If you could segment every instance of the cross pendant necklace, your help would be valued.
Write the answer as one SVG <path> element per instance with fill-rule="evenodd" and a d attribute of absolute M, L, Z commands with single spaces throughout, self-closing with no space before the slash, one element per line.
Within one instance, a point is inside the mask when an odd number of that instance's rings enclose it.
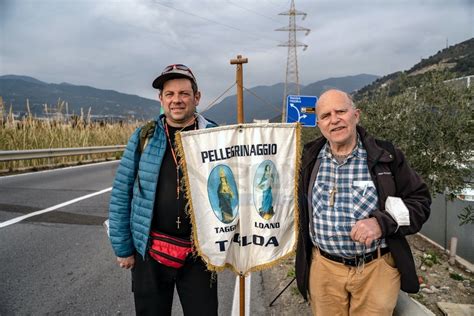
<path fill-rule="evenodd" d="M 180 166 L 177 157 L 176 153 L 175 153 L 173 144 L 172 144 L 168 129 L 168 125 L 165 120 L 165 131 L 170 148 L 172 155 L 176 168 L 176 198 L 178 206 L 177 213 L 177 219 L 175 223 L 177 224 L 177 228 L 179 231 L 180 227 L 181 222 L 182 223 L 180 220 L 179 208 L 180 188 L 181 183 L 180 182 Z M 195 131 L 197 128 L 197 120 L 195 119 L 194 126 Z"/>
<path fill-rule="evenodd" d="M 177 221 L 176 219 L 177 228 L 179 231 L 181 222 L 180 220 L 179 209 L 179 205 L 180 185 L 180 169 L 179 164 L 177 160 L 177 157 L 174 151 L 174 148 L 171 141 L 168 129 L 168 125 L 165 121 L 165 131 L 172 155 L 176 168 L 176 199 L 178 204 L 177 215 Z"/>

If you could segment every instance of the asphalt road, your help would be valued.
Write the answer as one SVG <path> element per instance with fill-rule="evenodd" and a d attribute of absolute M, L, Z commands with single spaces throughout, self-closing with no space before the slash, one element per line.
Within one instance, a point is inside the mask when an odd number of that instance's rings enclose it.
<path fill-rule="evenodd" d="M 0 315 L 42 315 L 49 314 L 72 315 L 134 315 L 134 309 L 130 281 L 130 272 L 120 269 L 117 265 L 102 223 L 107 217 L 110 191 L 97 195 L 9 225 L 12 219 L 61 204 L 111 187 L 117 164 L 109 162 L 85 166 L 33 173 L 15 176 L 0 177 Z M 235 284 L 235 277 L 229 270 L 218 274 L 219 286 L 219 315 L 231 315 Z M 252 290 L 256 293 L 260 292 L 258 274 L 252 280 Z M 183 315 L 176 298 L 172 315 Z M 259 295 L 252 295 L 252 306 L 263 306 L 259 301 Z M 256 311 L 253 315 L 262 314 Z"/>

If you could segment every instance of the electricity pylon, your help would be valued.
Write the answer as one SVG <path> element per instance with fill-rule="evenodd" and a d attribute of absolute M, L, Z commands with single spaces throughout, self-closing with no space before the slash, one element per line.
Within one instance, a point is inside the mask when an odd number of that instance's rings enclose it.
<path fill-rule="evenodd" d="M 307 17 L 307 13 L 296 10 L 294 0 L 292 0 L 291 3 L 290 10 L 285 12 L 279 13 L 279 15 L 289 15 L 289 26 L 276 29 L 275 31 L 288 31 L 288 41 L 277 46 L 288 47 L 287 63 L 286 70 L 286 76 L 283 99 L 282 118 L 282 122 L 285 122 L 286 118 L 286 101 L 288 95 L 300 95 L 297 55 L 297 47 L 303 47 L 303 51 L 307 49 L 308 45 L 297 41 L 296 36 L 296 31 L 304 31 L 306 36 L 310 33 L 310 29 L 302 27 L 296 25 L 296 16 L 301 14 L 303 20 Z"/>

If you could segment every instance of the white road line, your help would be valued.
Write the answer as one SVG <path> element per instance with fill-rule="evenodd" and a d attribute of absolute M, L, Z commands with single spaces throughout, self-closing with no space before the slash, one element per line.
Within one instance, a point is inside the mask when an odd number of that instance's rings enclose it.
<path fill-rule="evenodd" d="M 236 279 L 234 289 L 234 293 L 232 307 L 232 316 L 236 316 L 240 315 L 240 277 L 236 275 Z M 245 315 L 250 315 L 250 300 L 251 294 L 250 296 L 251 273 L 249 273 L 249 274 L 245 279 Z"/>
<path fill-rule="evenodd" d="M 0 228 L 6 227 L 13 224 L 17 223 L 23 220 L 28 218 L 55 210 L 68 205 L 73 204 L 80 201 L 108 192 L 112 190 L 112 186 L 108 188 L 91 194 L 90 194 L 80 197 L 74 199 L 54 206 L 38 211 L 34 212 L 18 217 L 0 223 Z"/>

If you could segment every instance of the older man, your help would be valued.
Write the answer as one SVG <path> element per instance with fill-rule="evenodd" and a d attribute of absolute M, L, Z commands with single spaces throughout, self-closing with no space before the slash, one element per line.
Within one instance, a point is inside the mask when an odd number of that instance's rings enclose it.
<path fill-rule="evenodd" d="M 390 143 L 373 138 L 359 125 L 360 110 L 355 107 L 349 95 L 339 90 L 330 90 L 321 95 L 316 108 L 319 128 L 323 136 L 307 144 L 303 152 L 299 199 L 300 211 L 300 231 L 296 261 L 296 272 L 299 290 L 305 299 L 310 298 L 313 315 L 392 315 L 400 289 L 412 293 L 419 291 L 419 286 L 413 258 L 405 236 L 418 232 L 429 216 L 431 200 L 428 187 L 408 164 L 402 152 Z M 387 196 L 400 197 L 408 210 L 410 226 L 401 226 L 384 210 Z"/>
<path fill-rule="evenodd" d="M 201 97 L 195 77 L 190 68 L 182 64 L 174 64 L 166 67 L 154 81 L 152 86 L 159 91 L 159 98 L 164 114 L 151 123 L 140 128 L 131 136 L 117 171 L 110 202 L 110 239 L 120 267 L 126 269 L 132 269 L 132 287 L 137 315 L 171 315 L 174 290 L 175 286 L 185 315 L 217 315 L 218 306 L 217 289 L 217 281 L 201 259 L 190 254 L 191 222 L 185 210 L 187 200 L 182 188 L 182 173 L 175 150 L 175 134 L 179 131 L 186 131 L 216 126 L 195 111 Z"/>

